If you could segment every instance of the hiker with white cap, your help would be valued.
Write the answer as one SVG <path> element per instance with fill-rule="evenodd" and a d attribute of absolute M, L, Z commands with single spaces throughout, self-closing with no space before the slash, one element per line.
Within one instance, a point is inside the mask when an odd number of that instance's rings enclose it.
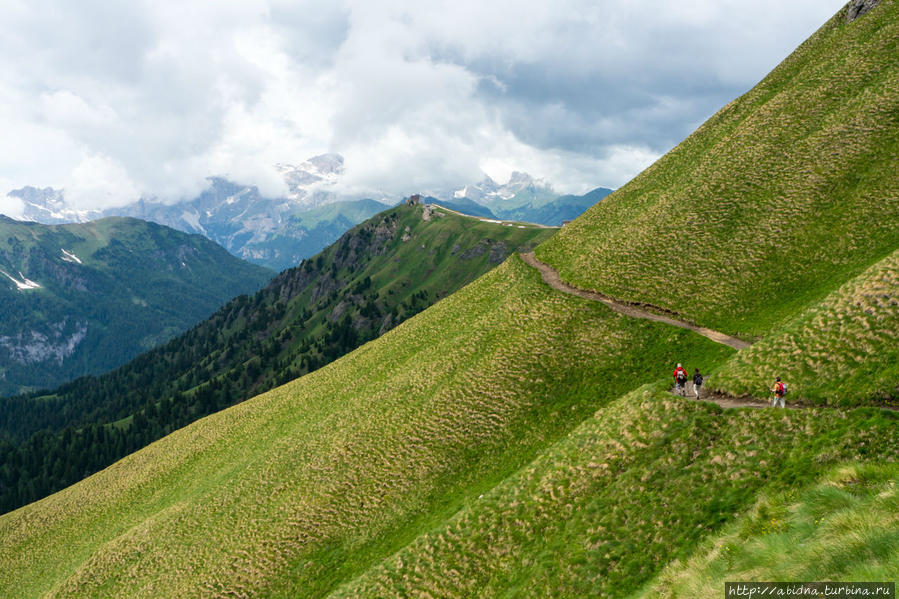
<path fill-rule="evenodd" d="M 675 392 L 685 397 L 686 395 L 685 386 L 688 378 L 686 370 L 683 368 L 681 363 L 678 363 L 676 368 L 673 373 L 673 375 L 675 382 Z"/>

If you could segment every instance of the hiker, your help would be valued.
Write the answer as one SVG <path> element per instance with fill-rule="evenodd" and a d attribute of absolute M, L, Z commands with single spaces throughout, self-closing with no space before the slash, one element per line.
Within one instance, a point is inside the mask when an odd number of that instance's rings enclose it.
<path fill-rule="evenodd" d="M 695 368 L 693 379 L 693 391 L 695 396 L 697 400 L 699 399 L 701 387 L 703 383 L 703 377 L 700 372 L 698 368 Z"/>
<path fill-rule="evenodd" d="M 685 397 L 686 394 L 685 387 L 687 380 L 687 373 L 680 362 L 678 363 L 676 368 L 673 373 L 673 375 L 675 382 L 675 393 L 679 393 L 680 395 Z"/>
<path fill-rule="evenodd" d="M 781 381 L 781 377 L 776 377 L 776 382 L 773 389 L 771 390 L 774 394 L 773 402 L 772 403 L 772 407 L 776 407 L 779 400 L 781 408 L 785 408 L 784 396 L 787 394 L 787 385 Z"/>

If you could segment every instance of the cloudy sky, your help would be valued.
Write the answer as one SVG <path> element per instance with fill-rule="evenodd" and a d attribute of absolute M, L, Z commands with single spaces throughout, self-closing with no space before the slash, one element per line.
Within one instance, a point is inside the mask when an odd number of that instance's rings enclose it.
<path fill-rule="evenodd" d="M 482 170 L 502 182 L 515 169 L 548 179 L 558 191 L 581 193 L 598 186 L 619 187 L 682 139 L 723 105 L 751 87 L 842 6 L 845 0 L 513 0 L 289 0 L 194 1 L 0 0 L 0 212 L 16 215 L 18 208 L 5 192 L 26 185 L 64 187 L 69 201 L 80 208 L 120 205 L 143 195 L 171 201 L 196 194 L 213 173 L 258 186 L 272 196 L 283 191 L 274 163 L 298 163 L 318 153 L 338 152 L 346 156 L 346 186 L 395 194 L 444 189 L 480 179 Z"/>

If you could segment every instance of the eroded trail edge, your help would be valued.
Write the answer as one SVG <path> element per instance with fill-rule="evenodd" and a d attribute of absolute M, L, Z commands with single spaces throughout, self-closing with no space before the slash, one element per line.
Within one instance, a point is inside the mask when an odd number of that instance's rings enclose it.
<path fill-rule="evenodd" d="M 600 293 L 575 287 L 565 282 L 554 268 L 536 258 L 533 252 L 519 254 L 526 263 L 539 271 L 544 282 L 553 288 L 561 292 L 600 302 L 617 312 L 629 316 L 663 323 L 693 331 L 715 342 L 740 350 L 750 347 L 750 343 L 730 335 L 668 316 L 647 311 L 631 304 L 625 303 Z"/>

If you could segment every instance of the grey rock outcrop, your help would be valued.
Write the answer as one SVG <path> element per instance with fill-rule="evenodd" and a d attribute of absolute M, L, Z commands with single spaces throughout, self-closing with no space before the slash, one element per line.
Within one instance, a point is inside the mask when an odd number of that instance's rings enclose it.
<path fill-rule="evenodd" d="M 862 16 L 876 6 L 880 0 L 851 0 L 847 7 L 846 23 L 851 22 Z"/>

